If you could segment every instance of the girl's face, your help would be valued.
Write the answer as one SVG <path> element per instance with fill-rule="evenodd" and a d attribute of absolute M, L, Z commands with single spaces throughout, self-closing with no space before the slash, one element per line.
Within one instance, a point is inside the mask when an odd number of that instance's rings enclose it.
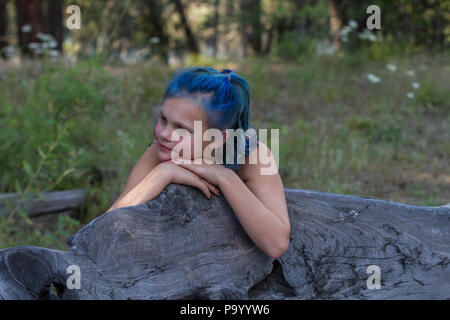
<path fill-rule="evenodd" d="M 194 159 L 194 121 L 201 121 L 202 127 L 202 135 L 208 128 L 206 115 L 202 107 L 195 103 L 193 100 L 185 98 L 168 98 L 165 101 L 160 111 L 160 117 L 155 128 L 155 139 L 158 144 L 158 156 L 160 161 L 166 161 L 171 159 L 172 149 L 177 145 L 177 150 L 191 150 L 191 155 L 190 159 Z M 174 139 L 175 141 L 172 140 L 172 133 L 177 129 L 183 129 L 187 130 L 187 135 L 180 136 L 178 140 Z M 202 140 L 202 155 L 204 149 L 210 142 Z M 181 152 L 179 156 L 186 158 L 188 157 Z"/>

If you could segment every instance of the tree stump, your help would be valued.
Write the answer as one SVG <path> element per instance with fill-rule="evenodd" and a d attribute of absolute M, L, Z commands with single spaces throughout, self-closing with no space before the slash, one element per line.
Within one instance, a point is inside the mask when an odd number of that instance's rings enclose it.
<path fill-rule="evenodd" d="M 291 225 L 290 245 L 288 251 L 278 259 L 272 259 L 256 246 L 248 236 L 223 196 L 206 199 L 200 191 L 188 186 L 171 184 L 157 198 L 140 205 L 121 208 L 102 214 L 66 240 L 70 250 L 62 251 L 30 246 L 15 247 L 0 250 L 0 299 L 260 299 L 450 299 L 450 273 L 448 267 L 450 252 L 449 236 L 450 206 L 422 207 L 381 200 L 305 190 L 285 189 Z M 367 283 L 369 276 L 367 266 L 379 266 L 381 289 L 369 289 Z"/>

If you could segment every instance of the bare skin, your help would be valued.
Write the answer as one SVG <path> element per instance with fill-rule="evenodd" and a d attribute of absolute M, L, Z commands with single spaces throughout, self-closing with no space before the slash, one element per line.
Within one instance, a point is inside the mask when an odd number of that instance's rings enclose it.
<path fill-rule="evenodd" d="M 256 164 L 250 164 L 248 160 L 251 155 L 247 156 L 245 163 L 236 173 L 220 164 L 178 164 L 171 160 L 171 148 L 180 143 L 190 143 L 190 139 L 171 140 L 173 130 L 182 128 L 193 134 L 194 121 L 202 120 L 203 130 L 209 129 L 206 126 L 206 117 L 204 112 L 193 100 L 181 98 L 167 99 L 161 109 L 161 116 L 155 128 L 155 143 L 148 147 L 131 172 L 123 191 L 108 211 L 127 206 L 137 205 L 148 201 L 158 196 L 168 184 L 173 183 L 189 185 L 199 189 L 210 199 L 212 193 L 219 195 L 223 193 L 246 232 L 256 245 L 273 258 L 278 258 L 287 250 L 289 243 L 290 225 L 282 181 L 278 172 L 272 175 L 261 175 L 261 168 L 268 167 L 261 164 L 259 160 Z M 274 161 L 272 151 L 265 145 L 258 142 L 258 148 L 251 152 L 263 151 Z M 202 147 L 205 148 L 208 142 L 204 142 Z"/>

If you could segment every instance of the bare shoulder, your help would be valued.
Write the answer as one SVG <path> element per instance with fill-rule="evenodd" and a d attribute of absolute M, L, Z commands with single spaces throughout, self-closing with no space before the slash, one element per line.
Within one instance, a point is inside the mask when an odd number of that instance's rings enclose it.
<path fill-rule="evenodd" d="M 254 179 L 261 176 L 278 176 L 278 170 L 275 158 L 270 148 L 265 144 L 259 141 L 258 142 L 257 147 L 248 154 L 245 159 L 245 163 L 238 172 L 238 174 L 244 182 L 248 181 L 250 179 Z"/>
<path fill-rule="evenodd" d="M 153 143 L 152 144 L 148 146 L 146 150 L 140 159 L 139 162 L 141 162 L 141 161 L 147 164 L 150 168 L 151 169 L 156 166 L 159 162 L 159 160 L 157 154 L 158 150 L 157 149 L 157 144 Z"/>

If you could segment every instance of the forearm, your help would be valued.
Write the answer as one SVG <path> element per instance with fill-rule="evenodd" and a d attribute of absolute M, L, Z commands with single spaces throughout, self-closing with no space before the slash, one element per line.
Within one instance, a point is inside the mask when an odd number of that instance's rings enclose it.
<path fill-rule="evenodd" d="M 234 172 L 230 172 L 221 179 L 219 187 L 228 201 L 239 221 L 253 242 L 270 256 L 278 256 L 284 249 L 285 244 L 289 242 L 289 231 L 288 227 L 260 201 L 238 176 Z"/>
<path fill-rule="evenodd" d="M 155 168 L 143 179 L 132 189 L 124 196 L 115 201 L 111 208 L 106 212 L 108 212 L 121 207 L 132 206 L 144 203 L 157 197 L 169 183 L 167 176 L 164 172 Z"/>

